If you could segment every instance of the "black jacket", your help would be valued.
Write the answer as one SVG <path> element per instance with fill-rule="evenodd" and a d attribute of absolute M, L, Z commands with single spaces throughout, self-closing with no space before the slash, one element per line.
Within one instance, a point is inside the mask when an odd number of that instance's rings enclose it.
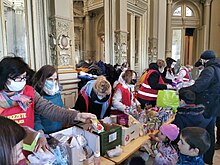
<path fill-rule="evenodd" d="M 215 58 L 208 61 L 205 65 L 205 67 L 198 78 L 195 82 L 195 84 L 189 87 L 184 88 L 192 91 L 196 93 L 196 104 L 201 104 L 205 105 L 206 108 L 205 115 L 207 115 L 207 117 L 219 115 L 220 114 L 220 110 L 218 110 L 220 105 L 220 60 L 219 58 Z"/>
<path fill-rule="evenodd" d="M 203 115 L 203 114 L 205 107 L 202 105 L 196 105 L 192 104 L 194 105 L 186 105 L 182 107 L 178 107 L 177 109 L 177 113 L 173 122 L 173 123 L 177 125 L 180 129 L 181 130 L 186 127 L 197 127 L 206 128 L 209 122 L 209 119 L 205 119 Z"/>
<path fill-rule="evenodd" d="M 151 73 L 149 77 L 148 78 L 148 83 L 152 89 L 158 90 L 162 90 L 167 89 L 167 86 L 164 84 L 159 84 L 159 79 L 161 75 L 158 69 L 158 67 L 156 63 L 150 63 L 149 68 L 149 70 L 154 70 L 158 71 L 156 72 Z"/>

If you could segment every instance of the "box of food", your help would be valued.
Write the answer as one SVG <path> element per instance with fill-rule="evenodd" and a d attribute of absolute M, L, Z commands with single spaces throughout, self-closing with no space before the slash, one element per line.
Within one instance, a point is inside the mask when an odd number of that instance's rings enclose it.
<path fill-rule="evenodd" d="M 100 133 L 98 133 L 94 131 L 91 130 L 92 132 L 93 133 L 100 136 L 100 150 L 101 156 L 105 155 L 107 151 L 116 147 L 117 146 L 122 144 L 122 138 L 121 140 L 122 134 L 122 130 L 121 126 L 114 124 L 106 124 L 101 121 L 100 121 L 101 123 L 104 127 L 104 131 Z M 77 124 L 77 126 L 83 128 L 85 130 L 90 130 L 90 124 L 80 123 L 82 124 Z"/>
<path fill-rule="evenodd" d="M 100 137 L 97 135 L 85 130 L 75 126 L 74 127 L 68 128 L 54 133 L 50 134 L 52 137 L 57 138 L 61 143 L 65 143 L 63 142 L 66 137 L 66 139 L 67 142 L 65 142 L 68 153 L 68 155 L 70 159 L 70 164 L 73 165 L 77 165 L 88 164 L 93 163 L 94 159 L 94 153 L 96 152 L 100 152 Z M 80 145 L 78 141 L 77 140 L 77 136 L 82 136 L 86 139 L 87 147 L 91 149 L 92 156 L 89 156 L 91 157 L 84 159 L 82 162 L 82 155 L 79 154 L 79 151 L 83 149 L 85 149 L 85 147 L 79 147 Z M 61 135 L 65 135 L 65 137 L 61 137 Z M 85 152 L 87 152 L 86 150 Z M 62 138 L 59 138 L 60 137 Z M 68 138 L 70 139 L 67 139 Z"/>
<path fill-rule="evenodd" d="M 128 144 L 133 140 L 139 137 L 140 131 L 140 124 L 141 123 L 137 122 L 135 123 L 129 127 L 126 127 L 122 126 L 122 145 L 124 145 L 124 146 Z"/>

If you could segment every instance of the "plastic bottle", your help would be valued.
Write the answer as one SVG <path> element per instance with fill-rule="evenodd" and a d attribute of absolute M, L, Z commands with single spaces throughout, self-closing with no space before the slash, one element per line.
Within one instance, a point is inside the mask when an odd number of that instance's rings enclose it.
<path fill-rule="evenodd" d="M 101 164 L 100 161 L 101 161 L 100 158 L 100 152 L 96 151 L 94 154 L 94 165 L 100 165 Z"/>

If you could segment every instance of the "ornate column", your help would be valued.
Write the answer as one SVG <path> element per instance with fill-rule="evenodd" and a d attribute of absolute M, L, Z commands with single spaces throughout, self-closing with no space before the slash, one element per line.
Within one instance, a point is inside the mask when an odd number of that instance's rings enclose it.
<path fill-rule="evenodd" d="M 49 17 L 51 30 L 50 37 L 50 44 L 52 55 L 51 53 L 52 64 L 55 65 L 62 66 L 66 66 L 75 65 L 75 63 L 73 55 L 74 49 L 74 45 L 72 48 L 72 40 L 74 43 L 74 33 L 73 10 L 73 4 L 71 0 L 65 0 L 61 1 L 53 0 L 51 2 L 51 10 L 52 10 L 50 18 Z"/>
<path fill-rule="evenodd" d="M 135 68 L 135 14 L 133 13 L 131 13 L 130 18 L 131 16 L 130 23 L 130 67 L 133 71 Z"/>
<path fill-rule="evenodd" d="M 171 51 L 172 49 L 172 31 L 171 27 L 172 13 L 172 0 L 167 0 L 167 19 L 166 24 L 167 22 L 166 31 L 166 50 L 165 54 L 166 52 L 166 57 L 171 57 L 172 53 Z"/>
<path fill-rule="evenodd" d="M 80 55 L 80 59 L 84 59 L 84 57 L 82 53 L 83 37 L 83 29 L 81 26 L 79 29 L 80 33 L 79 40 L 79 49 L 80 53 L 79 51 Z"/>
<path fill-rule="evenodd" d="M 85 17 L 85 23 L 84 38 L 85 43 L 84 52 L 84 58 L 88 60 L 88 57 L 90 57 L 90 31 L 89 33 L 90 27 L 90 17 L 88 13 L 87 13 Z"/>
<path fill-rule="evenodd" d="M 210 11 L 211 5 L 212 0 L 206 0 L 204 4 L 204 20 L 205 30 L 204 43 L 204 47 L 205 51 L 207 49 L 209 49 L 210 45 L 209 46 L 210 42 L 209 39 L 210 41 L 210 17 L 211 13 L 210 15 L 211 9 Z"/>
<path fill-rule="evenodd" d="M 127 0 L 116 0 L 116 22 L 115 39 L 115 63 L 121 64 L 126 61 L 127 61 Z"/>
<path fill-rule="evenodd" d="M 158 13 L 159 13 L 158 9 L 159 1 L 157 0 L 151 0 L 150 5 L 150 31 L 148 41 L 149 39 L 148 56 L 149 54 L 148 59 L 149 63 L 154 62 L 157 60 L 158 50 L 158 41 L 159 25 L 158 27 L 159 22 L 158 20 L 159 18 Z"/>

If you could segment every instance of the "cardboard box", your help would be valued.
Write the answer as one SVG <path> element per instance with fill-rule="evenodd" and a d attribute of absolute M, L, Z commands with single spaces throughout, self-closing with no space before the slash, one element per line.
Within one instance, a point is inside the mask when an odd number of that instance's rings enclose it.
<path fill-rule="evenodd" d="M 117 146 L 122 144 L 121 140 L 122 134 L 122 130 L 121 126 L 114 124 L 110 125 L 108 124 L 104 124 L 101 120 L 100 123 L 104 126 L 104 130 L 106 131 L 100 133 L 94 132 L 93 133 L 100 136 L 100 150 L 101 156 L 104 156 L 108 150 L 110 150 L 116 147 Z M 89 126 L 90 126 L 89 124 L 81 123 L 76 126 L 78 126 L 84 129 L 84 130 L 88 130 Z"/>
<path fill-rule="evenodd" d="M 55 137 L 56 135 L 61 133 L 68 136 L 73 136 L 75 134 L 82 134 L 86 139 L 88 143 L 88 146 L 92 149 L 93 153 L 97 151 L 100 151 L 100 137 L 97 135 L 89 132 L 78 127 L 75 126 L 73 127 L 62 130 L 58 132 L 52 133 L 51 136 Z M 70 159 L 70 161 L 71 165 L 77 165 L 88 164 L 93 163 L 93 156 L 83 162 L 81 162 L 79 161 L 78 152 L 79 154 L 78 150 L 77 145 L 72 145 L 74 146 L 67 145 L 67 149 L 69 153 Z M 70 144 L 74 144 L 74 141 L 73 143 Z M 77 141 L 76 143 L 78 144 Z"/>
<path fill-rule="evenodd" d="M 126 127 L 122 126 L 122 145 L 124 146 L 131 142 L 133 140 L 139 137 L 140 131 L 140 123 L 138 123 L 140 122 L 136 123 L 129 127 Z"/>

